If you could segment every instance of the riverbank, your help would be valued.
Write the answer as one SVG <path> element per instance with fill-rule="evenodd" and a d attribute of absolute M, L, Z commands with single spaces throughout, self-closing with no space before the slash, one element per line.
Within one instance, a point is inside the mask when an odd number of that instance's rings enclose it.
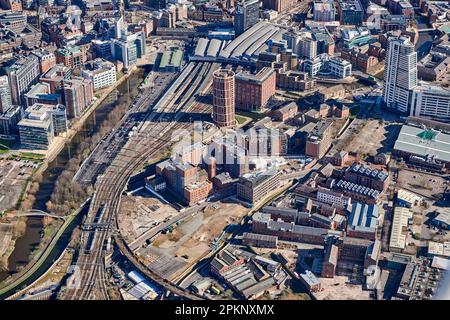
<path fill-rule="evenodd" d="M 44 250 L 41 255 L 36 256 L 34 260 L 30 261 L 24 269 L 3 281 L 0 287 L 0 299 L 5 299 L 8 295 L 13 294 L 15 289 L 20 289 L 21 286 L 26 285 L 26 281 L 33 276 L 46 261 L 54 249 L 61 237 L 67 229 L 71 226 L 74 221 L 81 213 L 85 207 L 88 202 L 87 200 L 77 211 L 69 215 L 65 221 L 54 236 L 48 246 Z M 38 278 L 42 277 L 38 274 Z"/>
<path fill-rule="evenodd" d="M 74 121 L 67 133 L 64 137 L 57 137 L 52 146 L 50 152 L 47 153 L 45 158 L 30 178 L 31 182 L 37 175 L 53 175 L 55 174 L 47 172 L 51 163 L 51 168 L 52 173 L 55 168 L 54 161 L 61 163 L 60 159 L 56 160 L 60 153 L 64 153 L 62 157 L 66 157 L 65 146 L 69 149 L 74 149 L 68 146 L 73 145 L 72 139 L 81 131 L 89 118 L 93 116 L 96 118 L 93 114 L 104 102 L 110 94 L 139 70 L 139 68 L 135 68 L 127 74 L 120 77 L 114 85 L 99 92 L 100 96 L 85 111 L 82 116 Z M 2 256 L 3 266 L 4 271 L 3 276 L 7 272 L 13 270 L 18 272 L 11 276 L 3 277 L 4 282 L 9 279 L 18 277 L 29 268 L 29 262 L 22 270 L 11 268 L 11 262 L 7 264 L 17 245 L 17 240 L 28 234 L 27 227 L 30 223 L 36 224 L 35 218 L 28 219 L 26 218 L 15 219 L 13 214 L 11 223 L 15 231 L 17 230 L 19 225 L 24 225 L 20 233 L 16 233 L 14 237 L 9 240 L 8 248 Z M 28 191 L 30 187 L 31 183 L 27 183 L 24 187 L 22 199 L 30 196 Z M 31 263 L 36 256 L 40 256 L 39 252 L 34 251 L 30 253 L 28 259 Z M 47 190 L 42 190 L 41 193 L 52 192 Z M 41 252 L 45 251 L 45 248 L 38 248 Z M 42 242 L 42 238 L 38 240 L 31 240 Z M 75 139 L 77 144 L 78 139 Z M 24 257 L 21 258 L 23 262 Z M 55 181 L 57 178 L 57 173 L 56 176 Z"/>

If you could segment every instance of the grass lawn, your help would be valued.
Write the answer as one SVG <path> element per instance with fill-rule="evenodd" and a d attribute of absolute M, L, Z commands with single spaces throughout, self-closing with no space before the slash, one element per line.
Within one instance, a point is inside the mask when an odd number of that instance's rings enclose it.
<path fill-rule="evenodd" d="M 6 146 L 2 144 L 0 144 L 0 154 L 5 154 L 9 152 L 9 148 Z"/>
<path fill-rule="evenodd" d="M 249 120 L 251 120 L 251 118 L 243 116 L 237 115 L 235 115 L 235 118 L 238 123 L 238 124 L 242 124 L 248 121 Z"/>
<path fill-rule="evenodd" d="M 18 157 L 25 160 L 43 160 L 45 157 L 45 155 L 28 152 L 23 152 L 19 153 Z"/>
<path fill-rule="evenodd" d="M 265 115 L 263 113 L 251 112 L 239 111 L 235 116 L 237 120 L 237 118 L 238 116 L 251 118 L 251 119 L 256 121 L 261 119 L 264 118 Z"/>

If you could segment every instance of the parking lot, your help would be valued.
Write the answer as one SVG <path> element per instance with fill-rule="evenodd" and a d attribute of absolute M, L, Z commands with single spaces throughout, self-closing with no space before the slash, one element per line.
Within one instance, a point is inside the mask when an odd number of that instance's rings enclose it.
<path fill-rule="evenodd" d="M 0 159 L 0 212 L 14 207 L 27 180 L 31 175 L 33 171 L 38 165 L 28 160 L 14 160 Z"/>

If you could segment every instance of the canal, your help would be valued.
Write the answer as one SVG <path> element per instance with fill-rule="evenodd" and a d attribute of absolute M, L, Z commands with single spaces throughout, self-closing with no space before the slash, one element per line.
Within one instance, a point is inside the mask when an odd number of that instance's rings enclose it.
<path fill-rule="evenodd" d="M 91 115 L 87 118 L 80 131 L 65 145 L 63 149 L 53 161 L 48 166 L 43 175 L 38 191 L 35 196 L 35 201 L 32 208 L 47 211 L 46 204 L 50 199 L 55 187 L 58 177 L 62 174 L 73 154 L 79 151 L 81 144 L 99 132 L 108 132 L 116 125 L 117 121 L 111 121 L 110 115 L 114 114 L 115 118 L 119 119 L 122 115 L 126 113 L 131 102 L 138 93 L 138 88 L 140 84 L 149 70 L 139 69 L 107 96 Z M 32 217 L 27 219 L 25 232 L 21 237 L 16 240 L 15 247 L 9 258 L 7 271 L 0 271 L 0 282 L 9 276 L 19 271 L 28 264 L 33 252 L 39 245 L 44 226 L 41 218 L 36 218 Z M 72 223 L 61 239 L 65 239 L 65 241 L 60 241 L 51 254 L 48 260 L 54 260 L 63 251 L 69 240 L 71 231 L 82 221 L 79 219 L 75 219 L 76 223 Z"/>

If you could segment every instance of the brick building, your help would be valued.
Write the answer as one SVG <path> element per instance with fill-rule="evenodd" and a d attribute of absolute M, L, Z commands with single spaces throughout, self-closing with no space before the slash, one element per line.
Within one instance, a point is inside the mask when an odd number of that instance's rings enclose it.
<path fill-rule="evenodd" d="M 315 124 L 314 128 L 307 138 L 305 149 L 305 154 L 314 158 L 319 159 L 323 157 L 331 146 L 332 138 L 332 133 L 331 126 L 333 122 L 331 121 L 323 120 Z"/>
<path fill-rule="evenodd" d="M 264 67 L 255 75 L 245 72 L 238 73 L 236 76 L 236 108 L 248 111 L 258 111 L 265 106 L 271 97 L 275 94 L 276 86 L 276 75 L 273 69 Z"/>
<path fill-rule="evenodd" d="M 278 12 L 280 12 L 284 11 L 293 6 L 297 3 L 297 0 L 263 0 L 263 8 L 265 9 L 274 10 Z"/>
<path fill-rule="evenodd" d="M 380 191 L 385 190 L 388 184 L 388 173 L 376 169 L 372 169 L 363 165 L 356 163 L 346 169 L 344 175 L 344 179 L 349 182 L 357 184 Z"/>
<path fill-rule="evenodd" d="M 38 57 L 40 69 L 41 74 L 45 73 L 50 69 L 56 65 L 56 58 L 54 54 L 55 53 L 49 52 L 50 51 L 43 49 L 39 49 L 41 50 L 36 50 L 31 53 L 35 55 Z"/>

